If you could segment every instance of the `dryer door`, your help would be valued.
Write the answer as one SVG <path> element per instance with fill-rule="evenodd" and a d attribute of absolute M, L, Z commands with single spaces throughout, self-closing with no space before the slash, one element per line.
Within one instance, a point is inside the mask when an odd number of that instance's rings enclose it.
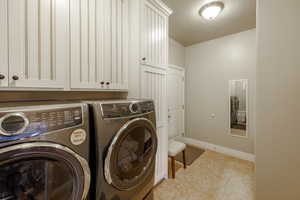
<path fill-rule="evenodd" d="M 48 143 L 38 143 L 26 143 L 12 146 L 0 149 L 0 200 L 32 200 L 56 200 L 60 199 L 69 200 L 82 200 L 86 198 L 89 189 L 90 179 L 90 173 L 87 161 L 66 147 L 60 145 Z"/>
<path fill-rule="evenodd" d="M 137 118 L 126 123 L 119 131 L 116 135 L 111 144 L 108 151 L 105 161 L 105 177 L 107 182 L 115 187 L 120 190 L 129 190 L 134 188 L 144 183 L 145 179 L 149 176 L 154 167 L 155 157 L 156 159 L 157 143 L 157 137 L 155 127 L 152 122 L 147 119 L 143 118 Z"/>

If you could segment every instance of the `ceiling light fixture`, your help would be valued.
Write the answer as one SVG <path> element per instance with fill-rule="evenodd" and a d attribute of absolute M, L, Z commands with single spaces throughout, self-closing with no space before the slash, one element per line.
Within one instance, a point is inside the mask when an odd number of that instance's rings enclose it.
<path fill-rule="evenodd" d="M 202 17 L 208 20 L 212 20 L 216 18 L 221 12 L 224 8 L 224 3 L 220 1 L 213 1 L 215 2 L 211 2 L 207 4 L 206 4 L 200 8 L 199 13 Z"/>

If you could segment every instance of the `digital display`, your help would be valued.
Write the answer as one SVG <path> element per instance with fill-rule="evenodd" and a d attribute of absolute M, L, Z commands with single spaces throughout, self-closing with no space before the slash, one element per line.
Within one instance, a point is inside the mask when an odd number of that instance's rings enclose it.
<path fill-rule="evenodd" d="M 75 107 L 77 108 L 60 109 L 48 111 L 46 111 L 27 113 L 26 114 L 30 122 L 29 126 L 30 127 L 26 128 L 25 133 L 27 132 L 31 132 L 37 130 L 44 132 L 48 132 L 58 130 L 75 126 L 80 125 L 83 123 L 82 114 L 82 108 L 80 107 Z"/>

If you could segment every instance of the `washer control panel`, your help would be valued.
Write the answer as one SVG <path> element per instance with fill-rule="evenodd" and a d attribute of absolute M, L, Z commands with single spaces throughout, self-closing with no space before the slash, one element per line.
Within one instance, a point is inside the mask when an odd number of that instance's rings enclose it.
<path fill-rule="evenodd" d="M 20 135 L 40 135 L 40 134 L 67 128 L 78 126 L 83 123 L 83 115 L 82 106 L 77 107 L 61 108 L 55 109 L 43 110 L 35 109 L 23 111 L 0 112 L 0 137 L 4 137 Z"/>
<path fill-rule="evenodd" d="M 139 102 L 117 103 L 105 103 L 101 104 L 103 118 L 118 118 L 127 117 L 153 112 L 155 111 L 154 102 L 152 101 L 141 101 Z"/>

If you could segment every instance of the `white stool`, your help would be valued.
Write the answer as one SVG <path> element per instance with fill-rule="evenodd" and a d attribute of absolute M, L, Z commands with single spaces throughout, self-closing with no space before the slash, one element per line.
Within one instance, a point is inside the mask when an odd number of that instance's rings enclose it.
<path fill-rule="evenodd" d="M 174 180 L 175 176 L 175 156 L 182 152 L 183 156 L 183 159 L 184 169 L 186 169 L 186 159 L 185 154 L 186 144 L 184 144 L 184 143 L 172 140 L 172 141 L 169 142 L 168 151 L 168 155 L 171 159 L 172 171 L 172 177 Z"/>

